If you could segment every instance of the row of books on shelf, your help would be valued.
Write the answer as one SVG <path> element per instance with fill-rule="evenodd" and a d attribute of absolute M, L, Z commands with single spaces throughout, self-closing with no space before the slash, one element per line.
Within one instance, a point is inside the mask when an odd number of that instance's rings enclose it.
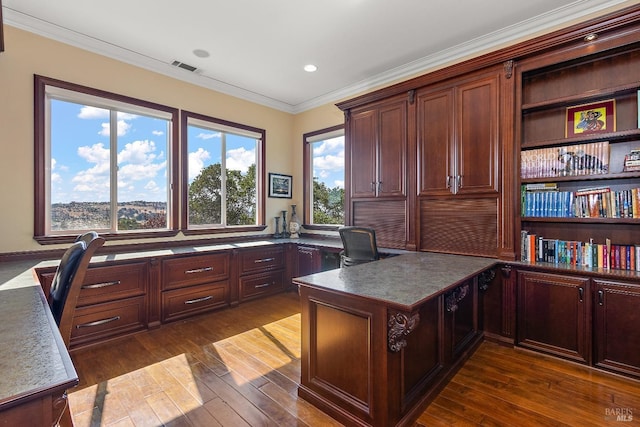
<path fill-rule="evenodd" d="M 559 147 L 548 147 L 521 151 L 521 175 L 522 179 L 587 175 L 606 174 L 609 170 L 609 145 L 607 141 Z"/>
<path fill-rule="evenodd" d="M 621 190 L 613 190 L 609 187 L 597 187 L 581 189 L 576 191 L 558 191 L 557 184 L 553 183 L 541 183 L 539 184 L 523 184 L 521 191 L 521 212 L 523 217 L 552 217 L 575 218 L 640 218 L 640 188 L 636 188 Z"/>
<path fill-rule="evenodd" d="M 530 263 L 542 262 L 595 268 L 640 271 L 640 245 L 624 245 L 612 244 L 608 238 L 605 243 L 594 243 L 591 239 L 589 242 L 569 241 L 546 238 L 521 230 L 521 260 Z"/>

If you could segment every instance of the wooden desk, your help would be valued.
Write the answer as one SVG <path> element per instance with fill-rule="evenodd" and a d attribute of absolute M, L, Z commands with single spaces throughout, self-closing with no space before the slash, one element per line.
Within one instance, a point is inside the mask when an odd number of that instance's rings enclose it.
<path fill-rule="evenodd" d="M 41 287 L 34 279 L 32 269 L 38 262 L 23 261 L 0 263 L 0 362 L 0 426 L 39 426 L 52 425 L 59 417 L 66 406 L 66 390 L 78 384 L 78 377 L 48 306 Z"/>
<path fill-rule="evenodd" d="M 490 279 L 496 259 L 426 253 L 410 253 L 370 263 L 296 278 L 293 282 L 299 285 L 302 307 L 302 342 L 301 381 L 298 392 L 301 397 L 348 425 L 378 426 L 409 425 L 426 405 L 473 351 L 482 338 L 478 323 L 478 283 Z"/>

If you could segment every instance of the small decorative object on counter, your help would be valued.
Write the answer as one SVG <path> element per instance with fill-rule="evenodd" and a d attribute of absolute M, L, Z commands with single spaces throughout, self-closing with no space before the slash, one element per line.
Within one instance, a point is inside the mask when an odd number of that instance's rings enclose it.
<path fill-rule="evenodd" d="M 287 211 L 283 209 L 282 214 L 282 225 L 283 229 L 282 236 L 284 238 L 289 238 L 290 234 L 287 227 L 286 218 Z"/>
<path fill-rule="evenodd" d="M 282 238 L 282 234 L 280 233 L 279 226 L 279 220 L 280 218 L 278 216 L 274 218 L 275 220 L 275 229 L 274 238 L 278 239 L 281 238 Z"/>
<path fill-rule="evenodd" d="M 296 212 L 296 206 L 295 204 L 290 206 L 292 206 L 292 213 L 289 226 L 290 236 L 290 238 L 294 239 L 298 239 L 299 237 L 300 224 L 299 224 Z"/>

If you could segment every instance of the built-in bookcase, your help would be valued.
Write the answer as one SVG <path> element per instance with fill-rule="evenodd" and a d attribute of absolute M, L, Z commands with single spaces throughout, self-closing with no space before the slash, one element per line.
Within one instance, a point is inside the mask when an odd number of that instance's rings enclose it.
<path fill-rule="evenodd" d="M 551 240 L 626 246 L 640 246 L 640 172 L 629 159 L 634 150 L 640 149 L 640 132 L 638 118 L 638 100 L 640 96 L 640 41 L 612 49 L 593 47 L 575 48 L 584 53 L 573 59 L 554 63 L 553 59 L 524 61 L 519 66 L 518 76 L 520 88 L 518 101 L 520 152 L 520 229 L 530 235 Z M 521 258 L 528 248 L 521 232 Z"/>

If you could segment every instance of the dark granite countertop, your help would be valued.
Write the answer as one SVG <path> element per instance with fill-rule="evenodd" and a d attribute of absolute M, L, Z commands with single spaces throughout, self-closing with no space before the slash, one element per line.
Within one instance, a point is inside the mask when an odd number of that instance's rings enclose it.
<path fill-rule="evenodd" d="M 49 309 L 41 288 L 32 274 L 32 269 L 39 263 L 32 261 L 21 261 L 0 264 L 0 271 L 0 343 L 0 407 L 9 406 L 23 399 L 29 399 L 48 389 L 68 388 L 76 384 L 78 380 L 77 374 Z"/>
<path fill-rule="evenodd" d="M 411 311 L 425 301 L 470 278 L 495 265 L 499 261 L 488 258 L 420 252 L 409 252 L 404 254 L 368 263 L 295 278 L 294 282 L 300 285 L 344 293 L 382 302 L 402 310 Z"/>

